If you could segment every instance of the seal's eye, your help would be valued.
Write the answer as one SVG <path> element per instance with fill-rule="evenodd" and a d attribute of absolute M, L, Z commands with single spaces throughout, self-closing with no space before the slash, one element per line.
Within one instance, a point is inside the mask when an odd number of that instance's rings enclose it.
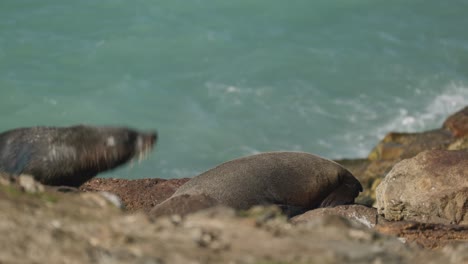
<path fill-rule="evenodd" d="M 106 141 L 106 145 L 109 147 L 114 147 L 116 143 L 115 140 L 116 139 L 112 136 L 109 136 Z"/>

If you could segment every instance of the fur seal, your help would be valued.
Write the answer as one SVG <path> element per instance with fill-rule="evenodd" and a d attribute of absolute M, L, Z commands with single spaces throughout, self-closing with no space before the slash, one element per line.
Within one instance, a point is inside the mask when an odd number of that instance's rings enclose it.
<path fill-rule="evenodd" d="M 268 152 L 228 161 L 193 178 L 183 185 L 167 200 L 153 208 L 150 214 L 156 216 L 167 214 L 167 212 L 176 213 L 179 205 L 184 208 L 179 214 L 185 214 L 189 212 L 190 204 L 195 204 L 193 211 L 201 209 L 200 203 L 209 207 L 217 204 L 230 206 L 236 209 L 244 210 L 256 205 L 277 204 L 290 217 L 318 207 L 329 207 L 354 203 L 354 198 L 363 190 L 360 182 L 347 170 L 340 165 L 330 160 L 306 152 Z"/>
<path fill-rule="evenodd" d="M 144 133 L 125 127 L 102 127 L 79 125 L 68 127 L 38 127 L 20 128 L 0 133 L 0 171 L 15 176 L 22 174 L 32 175 L 38 181 L 46 185 L 67 186 L 77 187 L 101 172 L 115 168 L 137 156 L 141 159 L 151 150 L 157 139 L 157 132 Z"/>

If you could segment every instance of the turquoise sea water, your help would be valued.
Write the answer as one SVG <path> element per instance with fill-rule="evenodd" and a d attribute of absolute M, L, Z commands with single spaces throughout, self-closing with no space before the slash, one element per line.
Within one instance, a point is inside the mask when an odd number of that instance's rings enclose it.
<path fill-rule="evenodd" d="M 70 125 L 80 123 L 103 125 L 125 125 L 141 129 L 158 129 L 159 141 L 155 151 L 140 165 L 116 170 L 104 175 L 128 178 L 160 177 L 165 178 L 190 177 L 229 159 L 262 151 L 279 150 L 297 150 L 311 152 L 330 158 L 362 158 L 388 131 L 420 131 L 439 127 L 446 116 L 468 104 L 468 0 L 382 1 L 378 0 L 294 1 L 264 0 L 214 1 L 97 0 L 0 0 L 0 130 L 37 125 Z"/>

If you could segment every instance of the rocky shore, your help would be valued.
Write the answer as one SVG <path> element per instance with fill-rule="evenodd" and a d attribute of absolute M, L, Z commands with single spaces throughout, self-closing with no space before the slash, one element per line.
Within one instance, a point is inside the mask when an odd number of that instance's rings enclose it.
<path fill-rule="evenodd" d="M 248 211 L 236 212 L 228 208 L 216 207 L 183 217 L 177 215 L 152 219 L 147 214 L 151 208 L 168 198 L 188 179 L 146 179 L 132 180 L 95 178 L 82 185 L 79 191 L 64 192 L 44 186 L 25 176 L 14 179 L 0 176 L 0 263 L 468 263 L 468 106 L 448 118 L 439 129 L 418 133 L 388 133 L 376 146 L 366 158 L 336 161 L 353 172 L 365 189 L 356 200 L 357 204 L 312 210 L 288 220 L 274 207 L 255 207 Z"/>

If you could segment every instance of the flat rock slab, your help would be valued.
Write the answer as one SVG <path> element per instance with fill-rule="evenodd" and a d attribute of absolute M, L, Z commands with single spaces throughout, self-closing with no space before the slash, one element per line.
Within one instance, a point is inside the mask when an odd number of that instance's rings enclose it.
<path fill-rule="evenodd" d="M 393 235 L 402 238 L 407 242 L 414 242 L 425 248 L 436 249 L 452 244 L 461 243 L 468 243 L 468 226 L 464 225 L 452 225 L 432 224 L 422 223 L 411 221 L 398 221 L 396 222 L 388 222 L 380 223 L 374 227 L 379 232 L 384 234 Z"/>
<path fill-rule="evenodd" d="M 177 189 L 179 187 L 189 180 L 189 178 L 175 179 L 168 180 L 155 178 L 147 179 L 139 179 L 131 180 L 107 178 L 94 178 L 84 184 L 80 187 L 80 190 L 85 191 L 103 191 L 113 193 L 121 198 L 125 206 L 126 210 L 130 211 L 141 210 L 148 213 L 153 207 L 170 197 Z"/>
<path fill-rule="evenodd" d="M 360 223 L 370 228 L 375 226 L 378 222 L 378 218 L 377 209 L 371 207 L 367 207 L 362 205 L 341 205 L 336 207 L 328 208 L 320 208 L 312 210 L 300 215 L 294 217 L 290 219 L 292 223 L 303 223 L 311 221 L 319 217 L 329 215 L 335 215 L 344 217 L 352 221 Z"/>
<path fill-rule="evenodd" d="M 386 176 L 382 182 L 377 188 L 376 193 L 378 213 L 383 215 L 388 220 L 413 220 L 426 223 L 457 224 L 468 224 L 468 151 L 455 151 L 433 150 L 420 153 L 416 157 L 398 162 Z"/>

